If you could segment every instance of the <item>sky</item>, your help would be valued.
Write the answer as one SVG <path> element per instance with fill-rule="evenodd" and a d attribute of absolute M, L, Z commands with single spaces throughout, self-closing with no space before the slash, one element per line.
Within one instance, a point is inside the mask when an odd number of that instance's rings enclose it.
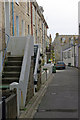
<path fill-rule="evenodd" d="M 55 37 L 56 32 L 57 33 L 59 33 L 61 35 L 77 35 L 78 33 L 78 3 L 80 0 L 37 0 L 37 1 L 39 5 L 39 6 L 43 6 L 44 12 L 45 13 L 43 13 L 47 22 L 49 27 L 48 31 L 48 35 L 50 35 L 51 33 L 53 41 Z"/>

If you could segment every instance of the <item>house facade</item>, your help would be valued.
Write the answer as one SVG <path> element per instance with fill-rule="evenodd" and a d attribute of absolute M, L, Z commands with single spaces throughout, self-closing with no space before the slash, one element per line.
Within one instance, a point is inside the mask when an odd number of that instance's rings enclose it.
<path fill-rule="evenodd" d="M 54 41 L 54 49 L 56 62 L 59 61 L 64 61 L 68 66 L 68 63 L 71 63 L 73 67 L 75 63 L 75 66 L 79 66 L 77 65 L 78 63 L 78 35 L 59 35 L 57 32 L 56 37 Z"/>
<path fill-rule="evenodd" d="M 3 16 L 4 14 L 4 19 L 5 25 L 4 23 L 5 33 L 8 34 L 10 36 L 19 36 L 17 37 L 25 36 L 29 35 L 29 34 L 33 36 L 34 38 L 34 44 L 40 44 L 41 48 L 41 53 L 43 54 L 44 58 L 45 61 L 46 53 L 46 48 L 47 36 L 47 32 L 48 26 L 43 14 L 44 11 L 42 7 L 37 4 L 39 3 L 35 2 L 20 2 L 16 1 L 14 2 L 5 2 L 3 3 L 4 7 Z M 6 36 L 6 42 L 8 38 Z M 5 46 L 5 43 L 4 44 Z"/>
<path fill-rule="evenodd" d="M 66 65 L 72 64 L 71 65 L 71 66 L 75 66 L 78 67 L 78 45 L 74 45 L 76 46 L 73 46 L 69 48 L 68 48 L 65 50 L 63 50 L 63 60 Z"/>
<path fill-rule="evenodd" d="M 47 36 L 47 32 L 48 26 L 46 21 L 45 20 L 43 13 L 44 11 L 42 7 L 37 4 L 37 2 L 33 2 L 32 5 L 33 10 L 32 8 L 33 13 L 32 11 L 33 15 L 32 14 L 33 18 L 32 20 L 33 24 L 33 32 L 34 40 L 34 44 L 40 44 L 41 48 L 41 53 L 43 54 L 45 62 L 46 60 L 45 61 L 46 53 L 46 48 Z"/>

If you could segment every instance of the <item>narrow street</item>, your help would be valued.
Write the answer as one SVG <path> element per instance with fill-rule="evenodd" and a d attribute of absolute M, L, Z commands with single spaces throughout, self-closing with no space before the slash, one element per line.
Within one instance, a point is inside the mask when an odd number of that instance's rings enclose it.
<path fill-rule="evenodd" d="M 57 72 L 58 73 L 54 74 L 54 77 L 52 81 L 49 85 L 46 93 L 41 102 L 41 103 L 38 108 L 37 112 L 34 117 L 35 118 L 78 118 L 78 70 L 75 68 L 68 68 L 65 70 L 57 70 Z"/>

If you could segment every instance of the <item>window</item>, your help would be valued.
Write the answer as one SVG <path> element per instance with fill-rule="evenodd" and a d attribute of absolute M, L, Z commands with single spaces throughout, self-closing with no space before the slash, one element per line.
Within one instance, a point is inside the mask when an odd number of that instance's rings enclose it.
<path fill-rule="evenodd" d="M 16 16 L 16 35 L 19 36 L 19 18 L 20 17 Z"/>
<path fill-rule="evenodd" d="M 29 2 L 27 2 L 27 12 L 29 16 Z"/>
<path fill-rule="evenodd" d="M 61 38 L 61 43 L 65 43 L 66 39 L 65 38 Z"/>
<path fill-rule="evenodd" d="M 33 25 L 35 25 L 35 9 L 33 5 Z"/>
<path fill-rule="evenodd" d="M 22 36 L 25 36 L 25 22 L 26 21 L 22 20 Z"/>
<path fill-rule="evenodd" d="M 71 58 L 71 51 L 68 51 L 68 58 Z"/>
<path fill-rule="evenodd" d="M 67 52 L 63 52 L 63 55 L 64 59 L 67 59 Z"/>
<path fill-rule="evenodd" d="M 28 34 L 30 34 L 30 29 L 28 24 Z"/>

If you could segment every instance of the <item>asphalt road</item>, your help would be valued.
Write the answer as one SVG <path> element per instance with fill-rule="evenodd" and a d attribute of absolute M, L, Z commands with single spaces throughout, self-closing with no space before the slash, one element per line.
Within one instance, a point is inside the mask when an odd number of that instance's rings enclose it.
<path fill-rule="evenodd" d="M 68 68 L 65 70 L 57 70 L 57 72 L 54 76 L 52 81 L 49 85 L 45 95 L 42 100 L 37 110 L 37 112 L 34 116 L 34 118 L 78 118 L 78 70 L 75 68 Z"/>

